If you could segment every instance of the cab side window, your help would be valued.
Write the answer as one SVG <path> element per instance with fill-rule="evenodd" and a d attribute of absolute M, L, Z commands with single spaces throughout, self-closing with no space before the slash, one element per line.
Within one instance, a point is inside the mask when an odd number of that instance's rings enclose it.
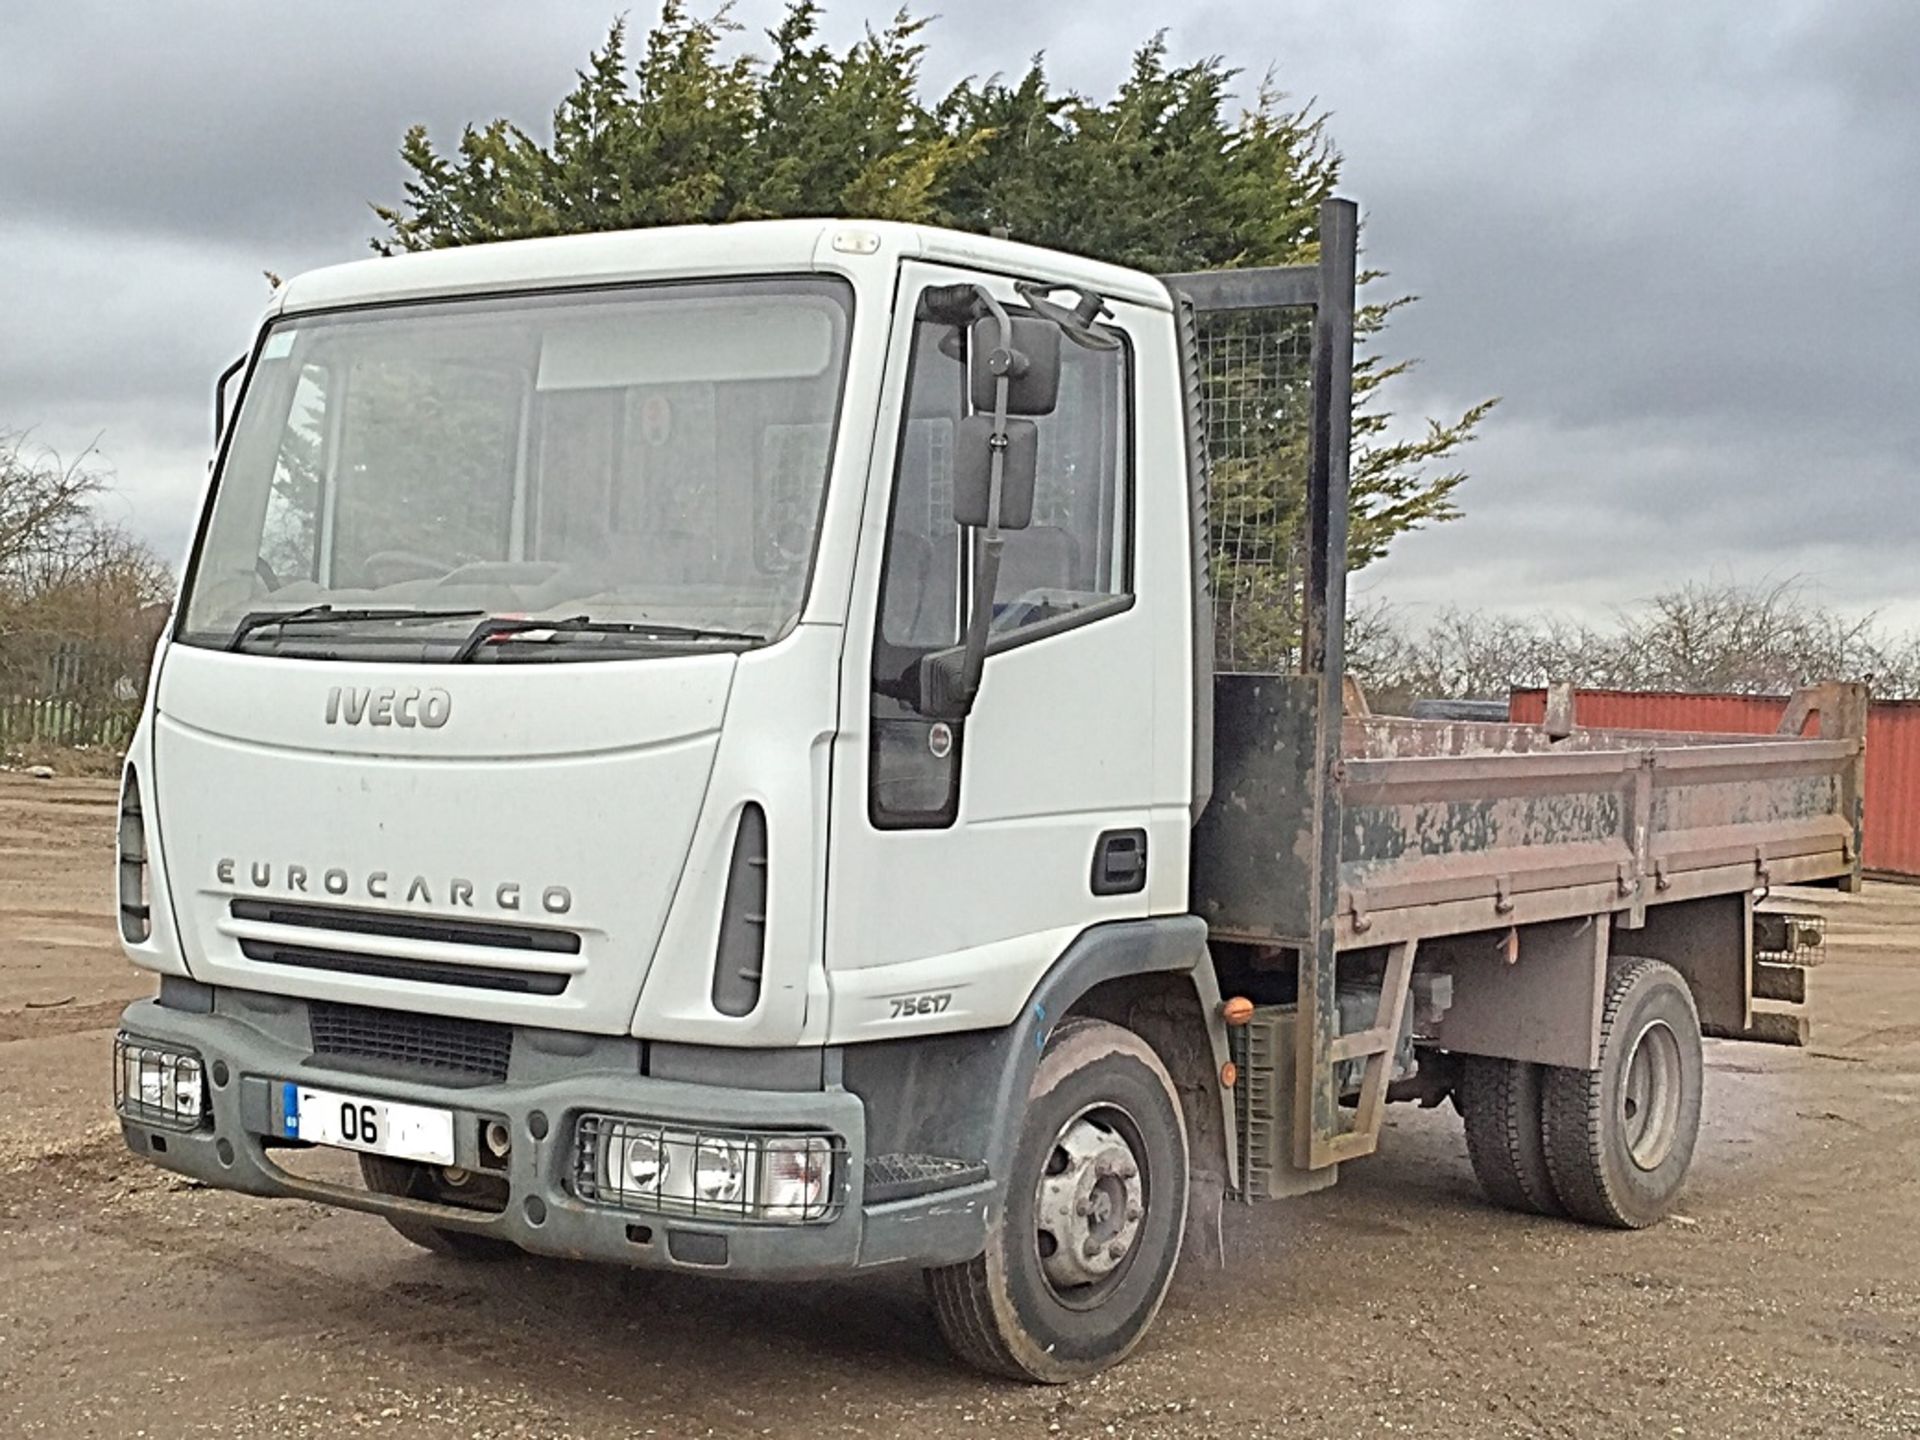
<path fill-rule="evenodd" d="M 957 811 L 962 726 L 931 723 L 911 708 L 922 657 L 961 643 L 973 570 L 970 533 L 953 522 L 953 455 L 956 427 L 969 413 L 966 331 L 944 322 L 922 319 L 916 327 L 894 478 L 873 665 L 870 815 L 876 825 L 899 828 L 946 825 Z M 1078 615 L 1094 620 L 1131 592 L 1130 355 L 1128 349 L 1092 350 L 1063 342 L 1059 400 L 1052 413 L 1037 417 L 1038 451 L 1033 520 L 1026 529 L 1007 532 L 990 622 L 995 652 L 1072 624 Z"/>

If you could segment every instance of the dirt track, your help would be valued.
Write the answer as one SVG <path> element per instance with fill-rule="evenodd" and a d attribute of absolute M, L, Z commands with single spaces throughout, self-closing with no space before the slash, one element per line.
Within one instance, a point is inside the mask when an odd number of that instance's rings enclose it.
<path fill-rule="evenodd" d="M 1861 899 L 1821 896 L 1833 921 L 1831 959 L 1813 978 L 1817 1033 L 1808 1052 L 1710 1042 L 1707 1120 L 1683 1217 L 1636 1236 L 1496 1213 L 1478 1200 L 1452 1113 L 1396 1112 L 1380 1157 L 1351 1166 L 1337 1189 L 1298 1203 L 1230 1213 L 1226 1274 L 1186 1273 L 1143 1351 L 1108 1377 L 1054 1391 L 985 1382 L 948 1364 L 912 1275 L 772 1290 L 533 1260 L 470 1268 L 415 1252 L 377 1221 L 304 1204 L 249 1201 L 194 1187 L 127 1158 L 108 1110 L 108 1045 L 119 1005 L 151 988 L 118 954 L 108 917 L 113 786 L 0 776 L 0 1436 L 204 1436 L 962 1436 L 1920 1436 L 1920 890 L 1877 886 Z"/>

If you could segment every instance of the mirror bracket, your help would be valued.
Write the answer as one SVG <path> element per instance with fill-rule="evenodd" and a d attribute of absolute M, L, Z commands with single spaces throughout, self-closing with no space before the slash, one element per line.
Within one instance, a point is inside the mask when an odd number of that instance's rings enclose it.
<path fill-rule="evenodd" d="M 1064 286 L 1018 281 L 1015 289 L 1046 325 L 1034 333 L 1045 342 L 1039 355 L 1040 372 L 1034 373 L 1035 359 L 1017 345 L 1015 320 L 985 285 L 949 286 L 922 298 L 952 323 L 973 325 L 975 335 L 990 325 L 996 333 L 984 353 L 985 373 L 992 378 L 992 424 L 986 439 L 988 477 L 982 525 L 968 525 L 979 532 L 966 632 L 960 645 L 922 656 L 915 676 L 916 710 L 930 719 L 961 721 L 969 716 L 981 686 L 1006 530 L 1023 528 L 1032 514 L 1035 428 L 1031 419 L 1018 421 L 1024 432 L 1016 438 L 1010 419 L 1014 386 L 1032 377 L 1038 384 L 1022 386 L 1022 415 L 1052 411 L 1059 379 L 1058 335 L 1063 334 L 1086 349 L 1118 349 L 1119 339 L 1092 327 L 1112 314 L 1099 294 L 1074 287 L 1076 302 L 1071 310 L 1047 298 Z M 1007 516 L 1009 465 L 1016 456 L 1026 472 L 1023 486 L 1013 494 L 1019 518 Z M 977 406 L 985 398 L 970 385 Z"/>

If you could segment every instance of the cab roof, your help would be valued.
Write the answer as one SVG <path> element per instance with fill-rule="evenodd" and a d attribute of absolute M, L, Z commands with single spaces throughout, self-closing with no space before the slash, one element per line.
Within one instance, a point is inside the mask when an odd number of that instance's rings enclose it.
<path fill-rule="evenodd" d="M 807 272 L 857 274 L 868 267 L 917 258 L 1016 277 L 1091 287 L 1105 297 L 1163 309 L 1171 308 L 1168 293 L 1159 280 L 1144 273 L 1038 247 L 936 227 L 870 221 L 793 219 L 655 228 L 491 243 L 379 257 L 310 271 L 290 279 L 276 295 L 275 312 L 290 313 L 413 299 L 667 279 Z"/>

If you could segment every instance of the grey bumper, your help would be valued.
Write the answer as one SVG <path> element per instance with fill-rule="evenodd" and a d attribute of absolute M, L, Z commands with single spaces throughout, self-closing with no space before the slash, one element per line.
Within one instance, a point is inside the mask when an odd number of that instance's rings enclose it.
<path fill-rule="evenodd" d="M 955 1264 L 982 1251 L 995 1186 L 989 1180 L 879 1205 L 862 1203 L 867 1152 L 865 1107 L 860 1097 L 832 1083 L 811 1089 L 758 1089 L 642 1075 L 632 1042 L 523 1031 L 507 1080 L 479 1085 L 426 1083 L 332 1065 L 310 1053 L 305 1004 L 296 1000 L 210 990 L 205 1006 L 185 1010 L 142 1000 L 126 1010 L 121 1027 L 128 1037 L 193 1050 L 204 1060 L 211 1114 L 197 1129 L 168 1128 L 122 1113 L 123 1134 L 134 1153 L 212 1186 L 262 1196 L 304 1199 L 506 1240 L 536 1254 L 762 1278 L 808 1278 L 876 1264 Z M 825 1131 L 845 1141 L 836 1212 L 810 1225 L 697 1219 L 589 1203 L 575 1194 L 576 1123 L 591 1112 L 685 1125 Z M 278 1097 L 286 1081 L 450 1110 L 455 1115 L 455 1160 L 464 1169 L 481 1169 L 481 1130 L 489 1120 L 505 1121 L 512 1135 L 505 1209 L 488 1213 L 312 1180 L 280 1167 L 273 1156 L 285 1153 Z"/>

